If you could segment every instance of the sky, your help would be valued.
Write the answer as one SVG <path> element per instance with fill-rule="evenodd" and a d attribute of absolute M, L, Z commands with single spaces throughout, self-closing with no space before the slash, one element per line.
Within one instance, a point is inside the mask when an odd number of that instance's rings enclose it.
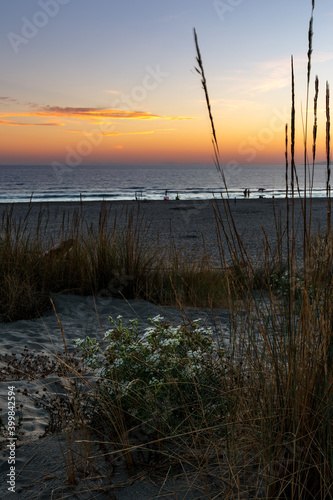
<path fill-rule="evenodd" d="M 192 28 L 196 29 L 205 70 L 220 151 L 221 165 L 283 164 L 285 155 L 285 123 L 290 124 L 291 90 L 290 59 L 293 54 L 295 69 L 296 116 L 297 137 L 296 144 L 297 161 L 302 161 L 306 107 L 306 89 L 308 32 L 312 0 L 162 0 L 8 0 L 0 3 L 0 61 L 0 164 L 76 166 L 80 164 L 156 164 L 209 164 L 213 162 L 210 124 L 199 74 L 195 71 L 196 57 Z M 326 81 L 333 82 L 333 5 L 331 0 L 316 0 L 313 25 L 313 47 L 309 107 L 313 107 L 315 74 L 319 77 L 317 161 L 325 160 L 325 95 Z M 311 154 L 312 142 L 313 112 L 308 113 L 308 146 Z"/>

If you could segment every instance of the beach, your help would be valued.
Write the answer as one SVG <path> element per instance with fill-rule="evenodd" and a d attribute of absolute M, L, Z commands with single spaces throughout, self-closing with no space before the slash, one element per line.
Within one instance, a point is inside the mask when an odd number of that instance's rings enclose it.
<path fill-rule="evenodd" d="M 13 220 L 25 219 L 28 229 L 33 233 L 40 222 L 42 226 L 47 222 L 46 237 L 50 239 L 51 246 L 64 238 L 60 231 L 63 219 L 68 224 L 76 211 L 82 215 L 86 225 L 98 227 L 99 216 L 102 206 L 109 215 L 109 227 L 111 228 L 115 220 L 119 228 L 123 228 L 130 213 L 144 221 L 149 227 L 149 232 L 154 240 L 158 238 L 159 245 L 168 247 L 172 241 L 178 249 L 183 249 L 191 255 L 202 256 L 206 248 L 208 255 L 213 256 L 218 265 L 220 261 L 217 240 L 217 230 L 218 226 L 227 259 L 231 257 L 228 247 L 227 239 L 222 230 L 223 223 L 227 234 L 231 235 L 230 228 L 234 224 L 246 250 L 251 258 L 260 262 L 264 241 L 267 237 L 273 250 L 277 244 L 277 227 L 284 231 L 286 227 L 288 212 L 286 199 L 254 198 L 247 199 L 229 199 L 228 201 L 233 223 L 227 213 L 224 200 L 176 200 L 96 202 L 34 203 L 13 203 Z M 327 213 L 327 198 L 312 198 L 311 225 L 313 235 L 320 230 L 325 232 Z M 294 199 L 294 207 L 295 233 L 296 237 L 295 246 L 296 252 L 300 253 L 303 242 L 303 228 L 302 199 Z M 12 205 L 0 204 L 0 219 L 5 212 Z M 291 221 L 292 213 L 291 202 L 289 199 L 289 220 Z M 307 213 L 310 209 L 310 201 L 307 199 Z"/>
<path fill-rule="evenodd" d="M 227 352 L 231 333 L 230 322 L 230 312 L 226 310 L 215 311 L 191 309 L 180 311 L 174 307 L 161 307 L 142 300 L 128 300 L 112 297 L 100 297 L 68 295 L 56 295 L 52 297 L 54 309 L 47 312 L 40 318 L 0 324 L 0 341 L 2 376 L 0 405 L 6 421 L 7 387 L 15 387 L 16 403 L 20 420 L 20 436 L 16 446 L 16 491 L 24 498 L 51 498 L 64 498 L 68 495 L 78 499 L 101 498 L 129 499 L 134 498 L 180 498 L 193 499 L 206 498 L 202 492 L 200 480 L 188 486 L 186 475 L 180 475 L 178 479 L 159 480 L 144 476 L 142 469 L 135 481 L 128 476 L 121 458 L 107 465 L 101 460 L 96 477 L 82 478 L 73 490 L 66 486 L 63 451 L 66 446 L 66 436 L 62 433 L 44 437 L 49 415 L 44 407 L 35 406 L 40 394 L 46 389 L 49 394 L 63 391 L 67 382 L 58 375 L 36 366 L 33 378 L 12 376 L 6 369 L 7 362 L 4 356 L 20 358 L 24 352 L 47 353 L 53 356 L 62 352 L 65 342 L 70 352 L 74 351 L 73 340 L 87 336 L 101 338 L 110 325 L 109 316 L 116 318 L 120 315 L 127 321 L 138 317 L 143 327 L 149 324 L 148 319 L 159 314 L 175 325 L 201 317 L 204 324 L 223 332 L 224 345 Z M 227 228 L 228 221 L 223 200 L 189 201 L 175 201 L 123 202 L 104 203 L 103 208 L 110 211 L 110 225 L 116 219 L 120 228 L 125 225 L 129 213 L 143 218 L 149 226 L 149 234 L 158 240 L 159 244 L 168 246 L 172 240 L 178 250 L 182 248 L 192 256 L 200 256 L 205 251 L 216 261 L 216 265 L 221 265 L 216 237 L 217 215 Z M 265 234 L 273 249 L 276 242 L 276 226 L 280 224 L 283 231 L 287 218 L 287 200 L 259 199 L 239 199 L 228 201 L 236 227 L 248 253 L 255 261 L 260 262 Z M 59 231 L 63 220 L 70 221 L 75 211 L 81 212 L 87 226 L 98 224 L 102 202 L 81 203 L 14 204 L 12 214 L 13 220 L 24 219 L 29 209 L 29 214 L 26 220 L 28 229 L 32 235 L 40 222 L 40 213 L 46 223 L 45 236 L 52 246 L 63 237 Z M 313 232 L 325 227 L 328 202 L 324 199 L 312 199 L 312 228 Z M 301 219 L 302 213 L 300 200 L 295 200 L 295 219 L 297 225 L 296 252 L 303 246 L 303 234 Z M 8 450 L 6 440 L 2 437 L 0 473 L 4 479 L 8 473 Z M 5 479 L 0 486 L 0 498 L 6 498 L 10 496 Z M 8 206 L 0 205 L 0 217 L 8 211 Z M 222 235 L 223 245 L 228 249 L 227 239 Z M 214 488 L 218 491 L 221 485 L 215 484 Z"/>

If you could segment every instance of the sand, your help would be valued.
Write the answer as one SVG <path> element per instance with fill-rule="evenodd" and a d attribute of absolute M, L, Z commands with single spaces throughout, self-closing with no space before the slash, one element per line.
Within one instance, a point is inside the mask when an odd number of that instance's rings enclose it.
<path fill-rule="evenodd" d="M 117 458 L 112 465 L 111 484 L 114 498 L 101 491 L 102 486 L 110 485 L 110 464 L 106 465 L 103 460 L 99 461 L 99 476 L 106 478 L 91 481 L 82 479 L 73 491 L 66 487 L 63 452 L 67 447 L 64 433 L 43 437 L 48 421 L 48 413 L 42 408 L 36 406 L 30 396 L 38 399 L 46 387 L 48 395 L 64 393 L 63 386 L 67 381 L 52 374 L 45 375 L 35 372 L 36 380 L 13 380 L 9 374 L 0 384 L 0 406 L 3 410 L 3 416 L 7 422 L 7 399 L 8 387 L 14 385 L 16 389 L 16 405 L 20 407 L 16 414 L 22 418 L 19 438 L 16 448 L 16 490 L 22 498 L 52 498 L 64 498 L 68 496 L 81 499 L 102 498 L 131 499 L 139 494 L 139 498 L 151 498 L 176 490 L 180 498 L 188 492 L 187 482 L 181 478 L 174 484 L 172 480 L 165 483 L 161 480 L 155 485 L 147 479 L 133 481 L 126 472 L 123 461 Z M 121 314 L 125 323 L 128 319 L 139 318 L 142 329 L 149 325 L 148 318 L 161 314 L 167 320 L 176 324 L 183 323 L 183 316 L 176 308 L 162 308 L 144 301 L 129 301 L 113 298 L 67 296 L 60 295 L 52 297 L 58 317 L 51 311 L 39 319 L 9 323 L 0 323 L 0 349 L 2 362 L 5 354 L 15 353 L 19 359 L 22 352 L 41 352 L 57 354 L 63 352 L 63 341 L 59 324 L 60 320 L 63 329 L 66 343 L 70 351 L 74 351 L 73 339 L 89 336 L 101 340 L 103 334 L 111 325 L 109 316 L 116 318 Z M 229 313 L 225 311 L 216 311 L 214 321 L 209 310 L 189 310 L 186 315 L 192 320 L 200 317 L 208 326 L 215 326 L 225 332 L 225 342 L 228 346 L 229 330 Z M 2 480 L 0 484 L 0 498 L 6 498 L 12 494 L 7 489 L 6 478 L 9 468 L 6 441 L 3 437 L 0 441 L 0 473 Z M 193 487 L 193 492 L 185 498 L 200 498 L 200 488 Z M 100 454 L 100 450 L 95 449 L 95 455 Z M 93 497 L 92 489 L 96 490 Z"/>
<path fill-rule="evenodd" d="M 0 382 L 1 392 L 0 403 L 6 423 L 8 386 L 15 385 L 16 405 L 24 405 L 17 411 L 22 420 L 19 439 L 16 446 L 16 492 L 23 498 L 70 498 L 88 499 L 92 498 L 143 499 L 163 497 L 170 498 L 205 498 L 198 483 L 189 486 L 184 478 L 151 481 L 148 477 L 130 480 L 121 462 L 107 465 L 102 461 L 99 465 L 98 479 L 82 479 L 73 491 L 66 485 L 64 462 L 65 437 L 64 433 L 43 437 L 48 420 L 48 414 L 44 409 L 36 406 L 31 398 L 24 394 L 24 389 L 37 399 L 45 386 L 49 392 L 62 390 L 63 380 L 51 373 L 44 376 L 36 372 L 36 380 L 11 380 L 10 374 Z M 175 308 L 161 308 L 144 301 L 126 301 L 118 298 L 84 297 L 59 295 L 52 297 L 58 317 L 51 311 L 36 320 L 0 324 L 0 348 L 2 363 L 4 354 L 20 356 L 25 347 L 30 351 L 55 353 L 62 351 L 63 344 L 59 322 L 61 322 L 68 348 L 73 351 L 73 340 L 87 336 L 99 338 L 110 326 L 109 315 L 115 318 L 120 314 L 126 319 L 139 318 L 143 327 L 148 324 L 147 318 L 160 314 L 176 324 L 183 321 L 182 314 Z M 212 201 L 185 201 L 117 202 L 112 204 L 111 213 L 117 215 L 118 223 L 124 225 L 126 210 L 139 211 L 151 225 L 150 230 L 152 235 L 158 234 L 161 244 L 167 244 L 173 238 L 177 247 L 183 247 L 192 254 L 203 251 L 202 232 L 204 236 L 207 251 L 218 260 L 216 240 L 216 224 Z M 264 230 L 271 242 L 276 241 L 273 202 L 276 214 L 281 214 L 282 227 L 286 220 L 286 200 L 257 199 L 237 200 L 230 203 L 235 222 L 241 236 L 252 257 L 260 255 Z M 29 228 L 32 232 L 36 226 L 40 209 L 48 220 L 47 237 L 55 243 L 59 237 L 59 229 L 64 211 L 70 216 L 76 208 L 82 210 L 87 223 L 97 223 L 101 202 L 88 202 L 81 205 L 74 203 L 33 204 L 28 219 Z M 191 319 L 202 317 L 205 322 L 222 330 L 227 349 L 230 332 L 228 311 L 216 311 L 214 320 L 209 310 L 198 311 L 191 309 L 186 312 Z M 13 494 L 8 491 L 7 476 L 9 470 L 7 441 L 2 438 L 0 449 L 0 498 L 6 498 Z M 327 205 L 325 199 L 313 199 L 312 226 L 314 231 L 325 224 Z M 13 215 L 16 220 L 26 215 L 27 204 L 16 204 L 13 209 Z M 214 203 L 221 214 L 222 220 L 226 222 L 222 201 Z M 300 201 L 296 201 L 295 211 L 297 221 L 301 215 Z M 302 246 L 302 235 L 301 224 L 297 239 L 297 248 Z M 8 207 L 0 204 L 0 218 Z M 111 486 L 107 492 L 101 488 L 107 485 Z"/>
<path fill-rule="evenodd" d="M 116 218 L 119 229 L 125 224 L 127 214 L 132 212 L 142 218 L 150 227 L 150 233 L 154 238 L 157 234 L 160 244 L 168 246 L 172 240 L 178 248 L 183 248 L 192 255 L 203 254 L 205 246 L 209 255 L 213 256 L 219 264 L 219 256 L 216 233 L 217 219 L 215 213 L 219 213 L 223 223 L 228 229 L 228 221 L 222 199 L 214 200 L 178 201 L 174 200 L 166 201 L 128 201 L 106 202 L 102 205 L 110 212 L 110 227 Z M 276 224 L 281 222 L 282 229 L 286 227 L 287 215 L 287 204 L 285 199 L 252 198 L 248 199 L 231 199 L 229 203 L 236 228 L 250 256 L 255 259 L 260 259 L 264 239 L 266 234 L 272 248 L 276 247 Z M 65 220 L 71 220 L 74 211 L 81 211 L 87 225 L 97 225 L 102 202 L 74 202 L 58 203 L 51 203 L 32 203 L 27 221 L 28 228 L 32 231 L 36 228 L 40 213 L 42 213 L 42 227 L 47 220 L 46 236 L 54 243 L 60 240 L 59 230 L 65 213 Z M 323 198 L 314 198 L 312 202 L 312 229 L 314 233 L 321 229 L 325 229 L 327 212 L 327 200 Z M 299 254 L 303 243 L 303 236 L 302 209 L 301 200 L 295 199 L 296 250 Z M 14 205 L 13 212 L 14 219 L 24 219 L 29 208 L 28 203 L 19 203 Z M 230 257 L 226 238 L 222 234 L 222 241 L 226 254 L 226 258 Z M 9 207 L 4 204 L 0 204 L 0 218 Z M 308 200 L 307 207 L 311 205 Z"/>

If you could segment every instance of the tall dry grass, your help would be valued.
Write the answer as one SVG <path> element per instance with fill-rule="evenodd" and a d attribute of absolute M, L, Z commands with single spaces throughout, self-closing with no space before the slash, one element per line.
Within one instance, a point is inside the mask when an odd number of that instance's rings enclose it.
<path fill-rule="evenodd" d="M 162 247 L 159 243 L 158 235 L 153 233 L 148 222 L 139 210 L 125 213 L 125 221 L 120 224 L 117 214 L 102 204 L 98 223 L 87 226 L 81 207 L 71 214 L 64 214 L 57 235 L 50 236 L 49 221 L 41 208 L 36 221 L 36 215 L 31 218 L 32 204 L 25 216 L 18 219 L 13 214 L 13 206 L 6 209 L 2 217 L 0 228 L 0 320 L 9 321 L 38 317 L 50 307 L 50 297 L 54 294 L 65 294 L 115 296 L 130 299 L 142 299 L 163 305 L 173 305 L 180 304 L 197 307 L 225 307 L 228 303 L 227 282 L 233 271 L 231 267 L 217 268 L 208 254 L 188 256 L 184 250 L 175 248 L 171 241 L 169 247 Z"/>
<path fill-rule="evenodd" d="M 281 498 L 322 499 L 331 498 L 333 493 L 332 398 L 333 377 L 332 372 L 333 341 L 332 308 L 332 254 L 330 180 L 330 116 L 328 83 L 326 89 L 327 218 L 325 234 L 314 235 L 311 231 L 311 215 L 307 211 L 307 186 L 306 181 L 308 173 L 307 142 L 313 25 L 313 1 L 309 31 L 306 122 L 304 129 L 304 194 L 302 199 L 303 223 L 303 264 L 301 268 L 295 250 L 295 237 L 297 229 L 295 221 L 295 198 L 298 193 L 301 197 L 295 160 L 295 90 L 293 58 L 291 62 L 292 97 L 291 118 L 291 171 L 289 176 L 288 149 L 288 129 L 286 125 L 286 199 L 288 216 L 286 221 L 287 257 L 285 264 L 286 272 L 279 279 L 281 292 L 277 300 L 276 293 L 270 292 L 261 300 L 248 294 L 246 302 L 246 320 L 238 326 L 238 343 L 234 346 L 235 360 L 242 358 L 246 376 L 236 388 L 237 396 L 230 424 L 231 457 L 238 456 L 246 457 L 246 451 L 249 443 L 264 479 L 266 498 Z M 313 152 L 313 174 L 315 161 L 317 129 L 317 106 L 319 83 L 316 77 L 314 105 Z M 237 227 L 234 227 L 233 241 L 240 260 L 244 260 L 244 253 L 238 243 Z M 210 105 L 209 111 L 214 137 L 215 133 Z M 201 61 L 197 38 L 195 34 L 198 57 Z M 232 467 L 237 476 L 238 465 L 233 463 Z M 289 177 L 291 181 L 291 198 L 288 189 Z M 275 262 L 276 268 L 282 264 L 279 258 Z M 220 219 L 221 231 L 225 232 Z M 253 265 L 248 261 L 248 270 Z M 310 187 L 310 208 L 312 191 Z"/>

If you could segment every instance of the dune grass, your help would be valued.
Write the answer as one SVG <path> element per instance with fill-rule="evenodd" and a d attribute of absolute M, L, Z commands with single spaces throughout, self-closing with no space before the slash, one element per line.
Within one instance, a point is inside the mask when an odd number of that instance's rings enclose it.
<path fill-rule="evenodd" d="M 275 294 L 270 293 L 263 304 L 248 294 L 246 321 L 240 325 L 238 333 L 237 357 L 243 359 L 247 375 L 237 387 L 238 396 L 233 409 L 231 432 L 233 444 L 232 456 L 238 454 L 245 456 L 245 446 L 237 440 L 241 434 L 244 439 L 251 437 L 251 447 L 264 478 L 266 498 L 331 498 L 333 493 L 332 414 L 332 357 L 333 353 L 332 304 L 332 256 L 330 177 L 330 127 L 329 88 L 326 84 L 326 118 L 327 190 L 327 210 L 326 233 L 316 236 L 311 235 L 311 216 L 306 209 L 307 189 L 305 182 L 302 202 L 303 218 L 303 264 L 301 268 L 295 250 L 295 237 L 296 231 L 294 214 L 295 184 L 299 193 L 297 170 L 295 164 L 295 101 L 293 64 L 292 60 L 291 168 L 291 199 L 287 198 L 292 214 L 286 221 L 286 233 L 288 252 L 286 263 L 282 263 L 278 253 L 275 263 L 278 270 L 282 264 L 287 268 L 277 281 L 281 293 L 277 302 Z M 313 1 L 309 30 L 308 66 L 307 73 L 307 104 L 309 99 L 313 27 Z M 318 78 L 315 83 L 313 146 L 313 166 L 315 161 L 317 125 Z M 209 100 L 201 57 L 195 32 L 199 69 L 207 101 Z M 307 142 L 307 117 L 304 132 L 304 171 L 306 180 L 308 173 Z M 207 102 L 212 127 L 213 143 L 217 143 L 211 108 Z M 248 260 L 240 244 L 238 250 L 239 258 Z M 218 144 L 214 148 L 217 165 L 219 169 Z M 286 179 L 288 183 L 288 155 L 286 147 Z M 226 199 L 226 210 L 232 220 L 232 214 Z M 233 240 L 239 242 L 236 227 Z M 308 118 L 308 103 L 305 114 Z"/>
<path fill-rule="evenodd" d="M 142 299 L 163 305 L 175 305 L 180 304 L 197 307 L 225 307 L 228 301 L 227 284 L 227 276 L 232 273 L 232 268 L 220 268 L 212 265 L 209 256 L 189 257 L 184 251 L 175 249 L 172 245 L 163 248 L 159 243 L 157 234 L 153 234 L 148 223 L 139 211 L 126 213 L 126 222 L 120 226 L 116 216 L 109 207 L 102 206 L 98 224 L 87 227 L 81 209 L 76 210 L 70 218 L 65 214 L 55 243 L 48 235 L 48 219 L 44 218 L 41 210 L 37 227 L 31 229 L 29 209 L 26 216 L 18 220 L 13 216 L 13 207 L 7 209 L 3 215 L 0 230 L 0 278 L 2 285 L 0 292 L 0 318 L 4 321 L 12 321 L 37 317 L 50 307 L 50 295 L 61 293 L 67 294 L 113 296 L 129 299 Z"/>

